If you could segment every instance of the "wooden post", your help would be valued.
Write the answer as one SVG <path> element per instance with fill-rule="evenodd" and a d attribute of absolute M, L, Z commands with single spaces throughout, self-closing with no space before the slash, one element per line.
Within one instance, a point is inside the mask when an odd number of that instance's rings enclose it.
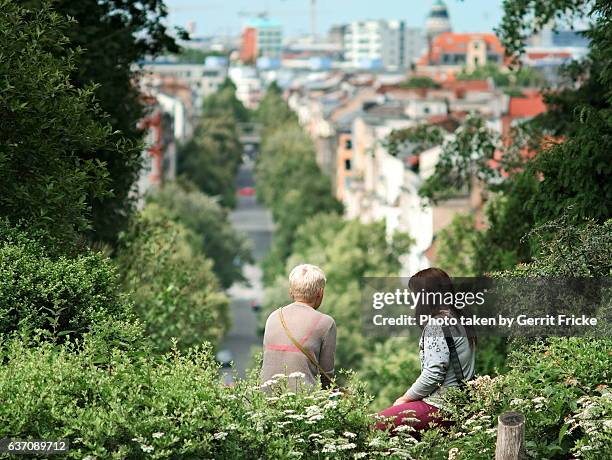
<path fill-rule="evenodd" d="M 495 455 L 495 460 L 517 460 L 525 458 L 524 445 L 525 418 L 522 414 L 515 412 L 507 412 L 498 416 L 497 441 Z"/>

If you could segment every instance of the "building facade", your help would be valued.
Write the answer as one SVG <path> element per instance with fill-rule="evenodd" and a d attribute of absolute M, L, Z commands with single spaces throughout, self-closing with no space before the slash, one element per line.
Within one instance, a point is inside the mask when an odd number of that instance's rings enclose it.
<path fill-rule="evenodd" d="M 244 63 L 255 63 L 257 59 L 262 57 L 274 59 L 280 59 L 282 50 L 282 28 L 280 22 L 264 17 L 252 19 L 247 22 L 243 30 L 242 35 L 240 51 L 240 60 Z"/>
<path fill-rule="evenodd" d="M 345 60 L 354 68 L 371 69 L 381 68 L 390 69 L 401 69 L 409 67 L 410 63 L 419 55 L 422 50 L 424 43 L 421 31 L 417 29 L 407 28 L 404 21 L 394 20 L 370 20 L 366 21 L 355 21 L 346 26 L 343 43 Z"/>

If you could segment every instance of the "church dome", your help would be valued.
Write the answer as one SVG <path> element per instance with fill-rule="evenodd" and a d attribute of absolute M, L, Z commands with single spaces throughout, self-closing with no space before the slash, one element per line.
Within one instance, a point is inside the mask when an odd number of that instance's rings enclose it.
<path fill-rule="evenodd" d="M 428 38 L 432 38 L 444 32 L 451 32 L 452 30 L 447 8 L 445 4 L 442 0 L 436 0 L 434 3 L 426 20 L 426 30 Z"/>

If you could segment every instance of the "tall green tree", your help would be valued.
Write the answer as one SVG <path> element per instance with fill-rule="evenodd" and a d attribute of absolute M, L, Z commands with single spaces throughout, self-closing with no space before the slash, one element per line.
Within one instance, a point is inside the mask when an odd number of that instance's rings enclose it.
<path fill-rule="evenodd" d="M 220 284 L 213 270 L 213 263 L 202 251 L 201 242 L 193 232 L 184 226 L 169 219 L 165 210 L 155 203 L 147 205 L 131 223 L 128 231 L 121 234 L 117 262 L 120 269 L 122 282 L 126 291 L 130 292 L 135 306 L 135 312 L 145 325 L 147 334 L 160 353 L 172 349 L 172 339 L 177 338 L 179 348 L 186 348 L 209 341 L 214 344 L 218 343 L 229 326 L 228 309 L 228 299 L 220 290 Z"/>
<path fill-rule="evenodd" d="M 248 122 L 250 118 L 249 110 L 245 108 L 241 101 L 236 97 L 236 87 L 231 79 L 226 78 L 220 88 L 214 93 L 204 99 L 202 109 L 202 117 L 206 118 L 225 117 L 229 116 L 237 122 Z"/>
<path fill-rule="evenodd" d="M 277 274 L 283 273 L 285 261 L 291 253 L 297 230 L 311 218 L 319 213 L 339 213 L 342 209 L 341 204 L 332 196 L 331 185 L 328 178 L 324 176 L 315 160 L 315 152 L 313 142 L 297 123 L 289 123 L 273 132 L 268 130 L 261 150 L 256 169 L 257 194 L 259 199 L 268 205 L 271 210 L 277 228 L 275 232 L 272 247 L 264 263 L 266 281 L 272 281 Z"/>
<path fill-rule="evenodd" d="M 18 3 L 35 10 L 47 9 L 49 4 L 57 13 L 74 19 L 63 30 L 69 41 L 64 41 L 61 46 L 52 46 L 47 50 L 61 57 L 71 50 L 79 50 L 79 54 L 73 54 L 75 63 L 70 69 L 70 81 L 77 89 L 90 88 L 103 111 L 109 115 L 107 121 L 114 131 L 120 131 L 123 137 L 135 146 L 141 142 L 143 134 L 138 125 L 147 111 L 135 82 L 139 76 L 134 67 L 140 59 L 167 51 L 179 51 L 175 40 L 169 33 L 164 20 L 167 15 L 167 10 L 163 0 L 55 0 L 50 3 L 46 0 L 20 0 Z M 136 149 L 122 150 L 100 148 L 95 150 L 85 149 L 78 154 L 83 162 L 103 162 L 108 170 L 109 194 L 89 193 L 85 195 L 85 202 L 92 211 L 92 225 L 88 235 L 95 240 L 113 242 L 119 232 L 126 227 L 132 204 L 129 193 L 137 177 L 140 166 L 140 151 Z"/>
<path fill-rule="evenodd" d="M 236 232 L 229 221 L 227 210 L 221 206 L 212 198 L 202 193 L 189 183 L 168 183 L 159 191 L 148 198 L 148 203 L 157 205 L 159 210 L 167 220 L 171 220 L 183 226 L 191 232 L 193 246 L 196 251 L 202 251 L 206 257 L 212 260 L 214 272 L 218 278 L 222 287 L 229 288 L 234 282 L 243 280 L 242 269 L 243 264 L 251 262 L 250 248 L 244 236 Z"/>
<path fill-rule="evenodd" d="M 28 10 L 11 1 L 2 0 L 0 10 L 0 76 L 0 176 L 0 214 L 15 224 L 21 223 L 32 230 L 37 229 L 47 232 L 53 241 L 49 248 L 64 248 L 75 242 L 77 235 L 91 229 L 93 203 L 114 200 L 110 195 L 116 193 L 112 167 L 104 158 L 132 158 L 139 155 L 139 148 L 123 135 L 114 131 L 111 121 L 95 101 L 94 87 L 78 88 L 71 78 L 79 72 L 80 52 L 74 50 L 68 36 L 75 26 L 73 21 L 69 21 L 46 5 Z"/>
<path fill-rule="evenodd" d="M 228 207 L 232 207 L 236 204 L 235 187 L 235 177 L 241 162 L 243 148 L 239 140 L 239 135 L 235 118 L 229 113 L 222 114 L 212 117 L 204 117 L 195 131 L 194 136 L 180 149 L 177 168 L 179 175 L 194 183 L 203 192 L 211 196 L 220 197 L 222 204 Z"/>
<path fill-rule="evenodd" d="M 263 98 L 260 102 L 255 115 L 256 120 L 263 125 L 264 131 L 273 131 L 282 125 L 288 122 L 297 122 L 297 115 L 291 110 L 282 96 L 282 89 L 274 82 L 269 85 Z"/>

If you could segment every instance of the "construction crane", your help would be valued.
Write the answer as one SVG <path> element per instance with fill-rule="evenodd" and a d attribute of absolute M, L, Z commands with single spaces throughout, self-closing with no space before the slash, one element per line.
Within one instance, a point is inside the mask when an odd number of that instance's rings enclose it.
<path fill-rule="evenodd" d="M 310 15 L 311 29 L 311 33 L 313 41 L 314 42 L 316 38 L 316 0 L 311 0 L 310 3 Z"/>
<path fill-rule="evenodd" d="M 316 37 L 316 0 L 310 0 L 310 23 L 311 35 L 313 40 L 313 42 Z M 282 0 L 285 1 L 287 0 Z"/>
<path fill-rule="evenodd" d="M 252 17 L 250 18 L 256 17 L 261 18 L 263 19 L 268 18 L 269 14 L 268 10 L 263 10 L 258 12 L 250 11 L 246 11 L 242 10 L 237 13 L 239 17 Z"/>

